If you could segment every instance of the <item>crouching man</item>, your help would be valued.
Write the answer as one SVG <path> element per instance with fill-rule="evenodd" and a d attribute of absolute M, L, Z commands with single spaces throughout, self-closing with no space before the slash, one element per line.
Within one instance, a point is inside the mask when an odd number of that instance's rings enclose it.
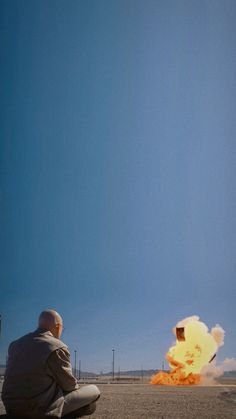
<path fill-rule="evenodd" d="M 91 414 L 95 411 L 96 405 L 96 401 L 100 395 L 99 389 L 95 385 L 91 385 L 79 387 L 76 379 L 73 375 L 70 360 L 70 355 L 67 346 L 59 339 L 62 333 L 63 325 L 61 316 L 55 310 L 47 310 L 40 313 L 38 328 L 35 332 L 30 333 L 11 343 L 9 347 L 8 360 L 2 392 L 2 399 L 6 409 L 7 414 L 12 417 L 41 419 L 46 418 L 75 418 Z"/>

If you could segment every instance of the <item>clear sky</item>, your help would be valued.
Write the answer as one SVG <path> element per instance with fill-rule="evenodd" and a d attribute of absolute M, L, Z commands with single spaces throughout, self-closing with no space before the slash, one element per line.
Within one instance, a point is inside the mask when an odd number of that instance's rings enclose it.
<path fill-rule="evenodd" d="M 145 0 L 51 0 L 45 1 L 23 0 L 0 0 L 0 8 L 1 138 L 1 275 L 0 308 L 3 318 L 0 361 L 4 363 L 8 342 L 35 328 L 38 314 L 43 308 L 56 308 L 64 318 L 65 328 L 63 337 L 72 352 L 76 349 L 84 370 L 111 370 L 112 348 L 116 349 L 116 366 L 122 369 L 159 368 L 165 353 L 173 340 L 171 329 L 180 318 L 197 314 L 211 327 L 218 323 L 226 330 L 225 346 L 220 350 L 219 359 L 236 356 L 235 304 L 236 232 L 236 120 L 235 116 L 236 100 L 236 2 L 232 0 Z"/>

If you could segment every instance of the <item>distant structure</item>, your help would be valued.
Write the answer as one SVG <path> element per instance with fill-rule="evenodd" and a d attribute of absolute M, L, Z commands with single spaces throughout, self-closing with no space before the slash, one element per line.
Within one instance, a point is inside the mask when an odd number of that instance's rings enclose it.
<path fill-rule="evenodd" d="M 77 374 L 77 364 L 76 366 L 77 362 L 77 350 L 74 350 L 74 375 L 76 378 Z"/>
<path fill-rule="evenodd" d="M 81 360 L 79 360 L 79 373 L 78 380 L 80 380 L 81 376 Z"/>
<path fill-rule="evenodd" d="M 113 356 L 112 357 L 112 378 L 114 382 L 115 376 L 115 351 L 116 350 L 112 349 Z"/>
<path fill-rule="evenodd" d="M 143 365 L 141 365 L 141 379 L 143 383 L 144 372 L 143 369 Z"/>

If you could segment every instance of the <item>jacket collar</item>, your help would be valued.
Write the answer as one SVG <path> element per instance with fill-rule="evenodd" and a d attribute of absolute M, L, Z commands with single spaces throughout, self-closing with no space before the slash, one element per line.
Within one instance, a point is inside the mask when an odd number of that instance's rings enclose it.
<path fill-rule="evenodd" d="M 37 334 L 41 334 L 53 337 L 53 334 L 49 330 L 41 328 L 37 328 L 35 332 Z"/>

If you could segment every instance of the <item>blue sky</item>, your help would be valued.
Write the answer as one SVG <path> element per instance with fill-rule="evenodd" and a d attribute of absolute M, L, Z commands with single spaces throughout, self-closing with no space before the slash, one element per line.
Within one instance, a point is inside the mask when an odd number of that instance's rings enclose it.
<path fill-rule="evenodd" d="M 84 370 L 111 370 L 112 348 L 116 349 L 116 367 L 121 369 L 146 368 L 159 368 L 173 337 L 171 330 L 177 321 L 186 316 L 197 314 L 211 327 L 219 322 L 226 331 L 225 345 L 219 352 L 219 359 L 236 356 L 235 310 L 236 210 L 235 143 L 236 69 L 235 37 L 236 1 L 154 1 L 126 0 L 74 1 L 12 1 L 0 0 L 1 51 L 1 150 L 1 283 L 0 308 L 3 318 L 2 338 L 0 344 L 0 361 L 4 362 L 9 342 L 34 328 L 40 311 L 45 308 L 54 308 L 62 314 L 65 324 L 64 338 L 72 352 L 76 349 Z"/>

